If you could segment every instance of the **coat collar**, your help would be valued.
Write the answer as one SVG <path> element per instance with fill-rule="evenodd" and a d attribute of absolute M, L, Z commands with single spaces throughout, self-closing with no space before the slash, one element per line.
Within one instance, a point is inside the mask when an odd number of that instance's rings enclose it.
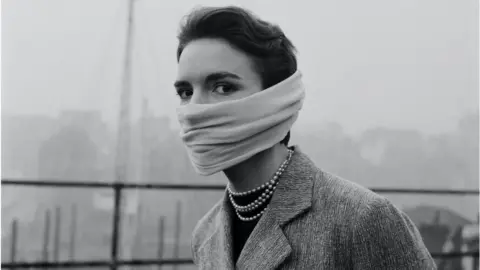
<path fill-rule="evenodd" d="M 312 188 L 317 169 L 311 160 L 300 151 L 299 147 L 294 147 L 295 152 L 289 165 L 282 175 L 267 210 L 258 222 L 247 241 L 239 257 L 236 265 L 236 269 L 257 269 L 268 270 L 277 268 L 290 254 L 292 250 L 289 241 L 283 231 L 283 226 L 296 217 L 309 209 L 312 203 Z M 200 269 L 235 269 L 232 258 L 232 226 L 231 222 L 234 211 L 228 200 L 228 195 L 224 193 L 216 219 L 217 227 L 198 250 L 198 257 L 208 261 L 200 261 Z"/>

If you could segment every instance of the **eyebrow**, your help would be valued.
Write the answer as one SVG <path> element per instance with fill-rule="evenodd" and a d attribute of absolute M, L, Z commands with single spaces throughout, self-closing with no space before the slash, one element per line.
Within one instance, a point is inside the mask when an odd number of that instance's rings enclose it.
<path fill-rule="evenodd" d="M 215 72 L 210 74 L 205 77 L 205 82 L 206 84 L 223 79 L 227 78 L 236 79 L 241 79 L 240 76 L 237 75 L 233 73 L 227 72 Z M 174 83 L 175 88 L 176 87 L 180 87 L 188 85 L 190 85 L 189 81 L 179 80 Z"/>

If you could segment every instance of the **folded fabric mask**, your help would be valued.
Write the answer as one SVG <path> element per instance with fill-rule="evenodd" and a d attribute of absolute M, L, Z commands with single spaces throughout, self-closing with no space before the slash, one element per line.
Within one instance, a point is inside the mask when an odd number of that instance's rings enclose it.
<path fill-rule="evenodd" d="M 296 71 L 293 75 L 276 85 L 244 98 L 236 100 L 231 100 L 213 104 L 192 104 L 182 105 L 177 108 L 177 114 L 181 129 L 180 135 L 185 145 L 191 161 L 197 173 L 201 175 L 211 175 L 243 162 L 256 154 L 269 148 L 280 142 L 290 130 L 297 118 L 304 101 L 305 93 L 301 72 Z"/>

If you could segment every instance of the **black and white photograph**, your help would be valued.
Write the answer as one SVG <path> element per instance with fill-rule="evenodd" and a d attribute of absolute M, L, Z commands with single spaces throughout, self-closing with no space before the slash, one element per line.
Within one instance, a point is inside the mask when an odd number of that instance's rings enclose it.
<path fill-rule="evenodd" d="M 238 0 L 170 1 L 150 0 L 2 0 L 1 9 L 1 269 L 270 270 L 479 270 L 479 26 L 479 1 L 469 0 L 352 0 L 334 1 Z"/>

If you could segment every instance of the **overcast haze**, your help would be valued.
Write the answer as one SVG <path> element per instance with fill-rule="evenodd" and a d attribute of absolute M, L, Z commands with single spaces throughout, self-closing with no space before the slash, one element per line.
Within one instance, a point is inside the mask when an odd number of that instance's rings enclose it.
<path fill-rule="evenodd" d="M 418 129 L 427 133 L 435 133 L 454 129 L 460 117 L 478 109 L 478 1 L 431 0 L 425 1 L 412 0 L 392 1 L 371 0 L 359 1 L 295 1 L 296 5 L 292 6 L 293 1 L 201 1 L 205 5 L 220 5 L 234 3 L 245 6 L 266 19 L 278 23 L 298 48 L 300 68 L 304 74 L 307 87 L 307 99 L 297 125 L 334 121 L 339 122 L 347 131 L 357 133 L 374 126 L 404 127 Z M 55 114 L 64 109 L 99 109 L 110 122 L 117 115 L 121 68 L 125 40 L 126 12 L 126 0 L 7 0 L 2 3 L 2 114 Z M 156 113 L 174 116 L 174 108 L 178 102 L 172 86 L 176 73 L 175 51 L 178 22 L 184 14 L 199 2 L 188 0 L 169 2 L 152 0 L 136 0 L 135 10 L 134 89 L 137 105 L 142 95 L 148 97 Z"/>
<path fill-rule="evenodd" d="M 291 145 L 298 144 L 319 168 L 370 188 L 463 189 L 478 190 L 478 87 L 478 0 L 342 0 L 338 1 L 282 0 L 211 1 L 199 1 L 204 5 L 237 4 L 248 8 L 265 19 L 279 24 L 298 49 L 299 69 L 303 72 L 307 94 L 303 109 L 292 131 Z M 175 108 L 179 102 L 175 92 L 177 32 L 181 18 L 196 5 L 198 1 L 135 0 L 132 97 L 133 115 L 140 116 L 143 99 L 147 98 L 154 117 L 146 109 L 142 119 L 123 131 L 130 131 L 130 140 L 117 145 L 116 120 L 118 115 L 126 37 L 128 0 L 2 0 L 2 179 L 23 179 L 108 182 L 117 181 L 181 184 L 226 184 L 223 173 L 201 178 L 196 174 L 176 130 L 168 128 L 168 121 L 160 115 L 171 116 L 170 125 L 177 126 Z M 2 239 L 2 257 L 9 258 L 10 246 L 17 246 L 17 258 L 30 261 L 45 253 L 43 238 L 46 219 L 55 213 L 55 231 L 60 227 L 60 213 L 64 213 L 62 221 L 63 229 L 78 228 L 75 259 L 103 259 L 110 256 L 111 217 L 113 212 L 113 193 L 102 189 L 59 188 L 6 186 L 2 183 Z M 157 256 L 158 247 L 165 248 L 166 259 L 179 248 L 179 257 L 191 258 L 191 235 L 195 224 L 222 195 L 219 191 L 132 191 L 122 193 L 127 206 L 124 210 L 136 216 L 120 239 L 135 239 L 135 245 L 129 247 L 146 257 Z M 478 229 L 478 195 L 453 196 L 426 194 L 385 194 L 394 204 L 407 213 L 419 229 L 429 250 L 436 252 L 447 246 L 447 238 L 461 226 L 475 222 Z M 19 245 L 11 245 L 14 238 L 10 231 L 14 219 L 19 222 Z M 109 129 L 95 113 L 75 112 L 59 114 L 65 110 L 99 110 Z M 131 150 L 125 160 L 117 159 L 121 150 Z M 166 238 L 158 235 L 159 225 Z M 69 243 L 62 237 L 61 245 Z M 329 122 L 341 124 L 322 125 Z"/>

